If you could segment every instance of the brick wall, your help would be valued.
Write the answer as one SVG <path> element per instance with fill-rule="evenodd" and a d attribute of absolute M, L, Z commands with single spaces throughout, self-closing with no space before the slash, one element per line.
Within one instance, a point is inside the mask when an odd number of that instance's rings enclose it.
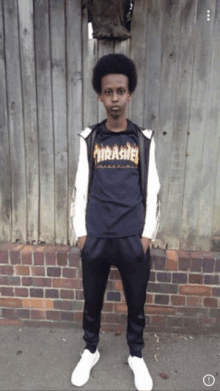
<path fill-rule="evenodd" d="M 83 297 L 81 263 L 78 248 L 66 246 L 41 246 L 0 244 L 0 324 L 6 324 L 57 327 L 67 327 L 82 326 Z M 220 253 L 192 252 L 169 250 L 152 249 L 152 266 L 145 307 L 146 313 L 146 326 L 145 331 L 188 332 L 220 332 L 220 286 L 219 282 L 220 262 Z M 102 330 L 120 332 L 126 330 L 126 318 L 127 308 L 121 282 L 120 275 L 117 268 L 111 267 L 102 314 Z"/>

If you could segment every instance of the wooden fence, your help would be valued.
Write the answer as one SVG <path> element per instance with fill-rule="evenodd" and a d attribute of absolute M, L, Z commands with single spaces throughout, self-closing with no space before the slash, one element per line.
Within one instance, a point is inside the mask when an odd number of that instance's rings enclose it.
<path fill-rule="evenodd" d="M 102 55 L 113 52 L 123 52 L 135 61 L 138 72 L 138 85 L 128 108 L 127 117 L 137 124 L 155 131 L 157 154 L 157 163 L 161 184 L 161 218 L 160 227 L 155 245 L 164 248 L 220 251 L 220 118 L 219 113 L 220 89 L 220 0 L 180 0 L 176 1 L 160 0 L 136 0 L 131 28 L 132 38 L 123 42 L 88 39 L 88 28 L 87 9 L 83 7 L 80 0 L 0 0 L 0 200 L 0 241 L 65 244 L 72 242 L 69 220 L 69 208 L 78 160 L 79 140 L 77 133 L 85 127 L 105 119 L 104 108 L 97 98 L 91 84 L 92 69 Z M 207 10 L 210 10 L 210 20 L 207 20 Z"/>

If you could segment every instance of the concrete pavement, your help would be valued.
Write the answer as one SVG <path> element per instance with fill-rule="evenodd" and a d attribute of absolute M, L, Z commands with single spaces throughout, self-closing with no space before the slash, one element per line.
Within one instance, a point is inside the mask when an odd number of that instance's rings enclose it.
<path fill-rule="evenodd" d="M 66 329 L 37 327 L 0 326 L 0 391 L 19 390 L 109 390 L 135 390 L 133 374 L 127 363 L 128 351 L 125 332 L 117 336 L 113 333 L 107 332 L 100 332 L 99 350 L 101 354 L 100 360 L 92 370 L 90 379 L 86 385 L 80 388 L 72 386 L 70 380 L 72 371 L 80 358 L 80 351 L 82 354 L 85 344 L 82 339 L 83 331 L 77 328 Z M 185 390 L 196 391 L 208 390 L 213 391 L 220 391 L 220 334 L 195 335 L 191 334 L 170 334 L 158 333 L 145 333 L 145 347 L 143 351 L 143 355 L 154 382 L 154 391 L 181 391 Z M 208 374 L 207 381 L 207 386 L 203 384 L 203 377 Z M 211 375 L 215 377 L 215 383 L 211 386 L 212 379 Z"/>

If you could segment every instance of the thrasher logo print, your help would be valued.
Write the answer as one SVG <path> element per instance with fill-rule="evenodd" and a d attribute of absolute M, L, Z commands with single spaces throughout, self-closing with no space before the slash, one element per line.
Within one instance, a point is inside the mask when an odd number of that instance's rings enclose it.
<path fill-rule="evenodd" d="M 112 146 L 107 146 L 109 145 L 104 146 L 97 143 L 94 144 L 94 150 L 93 155 L 96 169 L 97 168 L 137 168 L 139 160 L 139 148 L 137 144 L 131 144 L 127 141 L 126 145 L 121 145 L 120 147 L 116 144 Z M 112 164 L 103 164 L 106 160 L 107 161 Z M 126 165 L 121 162 L 126 160 Z M 113 162 L 118 163 L 113 165 Z"/>

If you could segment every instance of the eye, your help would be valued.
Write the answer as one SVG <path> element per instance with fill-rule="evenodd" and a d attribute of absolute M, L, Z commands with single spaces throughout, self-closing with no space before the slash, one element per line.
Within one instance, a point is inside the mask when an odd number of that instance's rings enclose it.
<path fill-rule="evenodd" d="M 123 90 L 125 89 L 120 88 L 118 92 L 122 95 L 125 91 Z"/>
<path fill-rule="evenodd" d="M 108 90 L 106 92 L 105 90 L 105 95 L 110 95 L 112 93 L 110 92 L 112 91 Z"/>

